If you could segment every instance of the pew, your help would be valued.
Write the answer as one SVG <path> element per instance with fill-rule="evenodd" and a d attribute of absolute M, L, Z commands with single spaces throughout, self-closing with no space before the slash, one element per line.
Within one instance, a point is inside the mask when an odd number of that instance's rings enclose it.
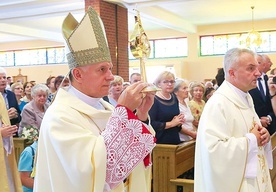
<path fill-rule="evenodd" d="M 157 144 L 153 151 L 153 192 L 177 192 L 177 186 L 183 186 L 183 192 L 193 192 L 193 180 L 183 179 L 176 178 L 190 169 L 194 167 L 195 143 L 194 139 L 191 141 L 187 142 L 177 145 L 173 145 Z"/>
<path fill-rule="evenodd" d="M 18 164 L 21 152 L 29 145 L 30 145 L 27 141 L 29 140 L 22 138 L 13 138 L 14 148 L 15 156 L 17 164 Z"/>

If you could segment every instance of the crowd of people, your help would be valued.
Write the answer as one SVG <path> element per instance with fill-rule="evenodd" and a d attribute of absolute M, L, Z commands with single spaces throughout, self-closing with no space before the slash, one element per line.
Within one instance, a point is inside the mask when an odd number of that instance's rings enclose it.
<path fill-rule="evenodd" d="M 224 82 L 224 70 L 219 69 L 215 80 L 204 83 L 177 78 L 174 74 L 168 71 L 164 71 L 157 76 L 154 83 L 161 90 L 156 92 L 153 98 L 152 106 L 149 108 L 148 115 L 145 119 L 150 119 L 150 124 L 154 130 L 157 144 L 178 144 L 192 140 L 197 140 L 199 126 L 205 127 L 207 122 L 200 123 L 206 104 L 217 91 Z M 19 127 L 11 135 L 15 137 L 22 137 L 33 143 L 22 152 L 18 166 L 18 168 L 23 186 L 23 191 L 33 191 L 34 179 L 30 176 L 33 168 L 34 155 L 36 152 L 41 124 L 46 111 L 54 99 L 58 91 L 59 86 L 64 87 L 72 86 L 72 82 L 66 77 L 60 75 L 56 77 L 52 76 L 47 79 L 45 84 L 35 84 L 32 82 L 25 82 L 23 85 L 20 81 L 8 84 L 7 78 L 7 74 L 4 68 L 0 68 L 0 74 L 2 81 L 2 94 L 11 124 Z M 270 75 L 265 75 L 270 69 L 272 63 L 267 56 L 257 55 L 257 60 L 258 64 L 257 68 L 264 80 L 264 87 L 267 99 L 261 100 L 261 94 L 258 95 L 259 89 L 258 85 L 252 89 L 244 90 L 250 94 L 253 100 L 255 110 L 259 118 L 254 117 L 256 122 L 260 121 L 262 127 L 266 128 L 271 135 L 276 131 L 275 123 L 275 116 L 276 106 L 275 102 L 276 86 L 272 79 L 274 75 L 272 70 Z M 106 96 L 103 94 L 101 98 L 109 103 L 114 107 L 120 104 L 120 97 L 126 92 L 128 87 L 141 81 L 141 74 L 135 73 L 130 75 L 129 81 L 125 81 L 121 76 L 115 74 L 109 82 Z M 194 178 L 194 172 L 192 169 L 192 178 Z M 124 83 L 128 83 L 126 87 L 124 89 Z M 263 112 L 262 108 L 266 109 Z M 203 140 L 200 137 L 199 141 Z M 104 108 L 110 108 L 105 106 Z"/>
<path fill-rule="evenodd" d="M 201 192 L 206 191 L 272 191 L 269 173 L 272 163 L 270 136 L 276 131 L 276 84 L 273 80 L 275 70 L 270 68 L 272 63 L 267 55 L 258 55 L 247 49 L 234 48 L 227 52 L 224 59 L 223 69 L 219 69 L 214 80 L 206 82 L 189 81 L 175 76 L 172 72 L 164 71 L 157 76 L 153 84 L 159 89 L 155 91 L 143 92 L 146 87 L 152 85 L 141 81 L 141 74 L 135 73 L 130 75 L 129 81 L 125 81 L 122 77 L 111 73 L 112 64 L 101 19 L 91 7 L 79 24 L 70 13 L 63 23 L 63 34 L 69 49 L 68 57 L 69 73 L 65 76 L 49 77 L 44 84 L 36 84 L 32 82 L 19 82 L 9 83 L 5 68 L 0 68 L 0 97 L 1 119 L 0 156 L 4 169 L 1 177 L 0 191 L 20 192 L 33 191 L 41 192 L 58 191 L 126 191 L 131 192 L 140 191 L 151 192 L 151 153 L 156 143 L 177 145 L 192 140 L 196 140 L 195 170 L 191 170 L 195 177 L 195 191 Z M 17 172 L 12 145 L 11 137 L 24 137 L 32 143 L 21 154 Z M 78 52 L 94 56 L 83 58 Z M 90 24 L 92 19 L 94 24 L 91 28 Z M 84 43 L 93 41 L 93 45 Z M 225 179 L 226 174 L 232 179 Z M 71 29 L 73 21 L 75 28 Z M 97 36 L 88 34 L 94 34 L 97 30 Z M 266 74 L 270 69 L 272 74 Z M 78 33 L 71 33 L 77 29 Z"/>

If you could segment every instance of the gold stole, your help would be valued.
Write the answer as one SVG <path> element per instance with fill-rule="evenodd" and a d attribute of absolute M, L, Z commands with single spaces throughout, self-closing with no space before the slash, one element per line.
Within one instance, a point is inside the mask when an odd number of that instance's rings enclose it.
<path fill-rule="evenodd" d="M 269 170 L 265 156 L 265 152 L 263 147 L 259 147 L 258 150 L 258 160 L 259 164 L 257 174 L 257 180 L 259 188 L 259 191 L 266 192 L 270 192 L 271 186 L 271 182 Z"/>
<path fill-rule="evenodd" d="M 4 148 L 3 143 L 1 132 L 0 130 L 0 165 L 1 169 L 0 178 L 0 191 L 10 191 L 9 186 L 7 173 L 4 156 L 7 155 L 7 154 Z M 14 152 L 12 149 L 12 152 L 9 156 L 8 154 L 8 159 L 11 171 L 14 178 L 14 183 L 16 192 L 22 192 L 22 185 L 20 180 L 19 173 L 17 169 L 17 164 L 15 160 Z M 10 125 L 10 122 L 8 114 L 3 96 L 0 93 L 0 119 L 3 125 Z M 13 142 L 12 137 L 10 137 L 12 145 L 13 147 Z"/>

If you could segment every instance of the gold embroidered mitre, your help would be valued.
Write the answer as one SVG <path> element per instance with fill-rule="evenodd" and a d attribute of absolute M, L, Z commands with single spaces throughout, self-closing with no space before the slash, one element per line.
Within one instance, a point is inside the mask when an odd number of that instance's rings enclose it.
<path fill-rule="evenodd" d="M 75 19 L 70 12 L 63 22 L 62 29 L 63 35 L 70 53 L 67 53 L 67 57 L 69 68 L 72 69 L 76 67 L 99 63 L 102 62 L 111 62 L 111 59 L 104 27 L 103 23 L 101 19 L 95 10 L 91 7 L 89 7 L 86 13 L 80 23 Z"/>

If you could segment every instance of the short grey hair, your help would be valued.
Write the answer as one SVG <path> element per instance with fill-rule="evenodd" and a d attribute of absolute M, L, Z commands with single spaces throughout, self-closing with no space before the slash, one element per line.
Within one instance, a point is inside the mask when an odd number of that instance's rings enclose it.
<path fill-rule="evenodd" d="M 5 75 L 6 77 L 7 75 L 7 74 L 6 70 L 2 67 L 0 67 L 0 73 L 4 73 Z"/>
<path fill-rule="evenodd" d="M 188 87 L 188 80 L 182 79 L 177 79 L 174 86 L 174 92 L 180 91 L 179 90 L 179 88 L 184 84 L 186 84 Z"/>
<path fill-rule="evenodd" d="M 237 64 L 238 64 L 240 60 L 240 56 L 245 53 L 246 53 L 250 54 L 256 58 L 256 53 L 248 49 L 244 48 L 233 48 L 229 50 L 228 50 L 225 55 L 224 58 L 224 63 L 223 61 L 224 66 L 223 67 L 225 75 L 225 78 L 229 76 L 228 72 L 231 68 L 235 68 Z"/>
<path fill-rule="evenodd" d="M 33 97 L 40 91 L 41 91 L 45 92 L 48 96 L 49 92 L 49 88 L 44 84 L 36 84 L 33 88 L 32 86 L 31 92 L 31 96 Z"/>

